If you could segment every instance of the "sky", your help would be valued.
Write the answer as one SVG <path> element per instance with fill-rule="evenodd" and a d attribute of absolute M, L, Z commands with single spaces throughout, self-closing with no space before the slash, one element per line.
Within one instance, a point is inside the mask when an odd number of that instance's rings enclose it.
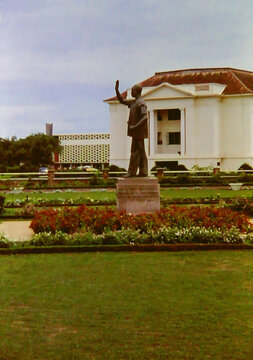
<path fill-rule="evenodd" d="M 114 96 L 114 81 L 120 79 L 120 90 L 122 91 L 147 78 L 151 77 L 155 72 L 181 69 L 213 67 L 232 67 L 253 71 L 253 0 L 0 0 L 0 138 L 21 137 L 45 131 L 45 123 L 54 123 L 54 134 L 76 133 L 109 132 L 109 106 L 102 100 Z"/>

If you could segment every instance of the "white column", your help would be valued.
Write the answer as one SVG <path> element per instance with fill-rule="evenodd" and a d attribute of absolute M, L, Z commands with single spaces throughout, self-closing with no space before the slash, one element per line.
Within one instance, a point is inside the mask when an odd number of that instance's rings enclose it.
<path fill-rule="evenodd" d="M 185 109 L 180 109 L 181 113 L 181 123 L 180 121 L 181 129 L 181 155 L 184 156 L 185 154 L 186 148 L 185 148 L 186 146 L 185 142 L 186 138 L 185 127 L 186 129 L 185 124 Z"/>
<path fill-rule="evenodd" d="M 214 130 L 213 151 L 214 157 L 220 158 L 220 99 L 214 101 L 214 112 L 213 116 Z"/>
<path fill-rule="evenodd" d="M 250 120 L 249 118 L 250 124 L 250 149 L 249 156 L 252 157 L 253 155 L 253 112 L 251 109 L 250 114 Z"/>
<path fill-rule="evenodd" d="M 155 150 L 155 140 L 156 136 L 155 131 L 155 121 L 154 110 L 152 110 L 150 111 L 149 130 L 149 135 L 150 153 L 150 157 L 151 159 L 154 158 Z"/>

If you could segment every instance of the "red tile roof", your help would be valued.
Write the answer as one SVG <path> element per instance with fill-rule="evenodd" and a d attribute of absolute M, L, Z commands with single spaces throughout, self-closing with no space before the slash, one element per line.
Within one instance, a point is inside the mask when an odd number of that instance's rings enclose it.
<path fill-rule="evenodd" d="M 242 94 L 246 94 L 253 93 L 253 72 L 249 71 L 231 68 L 205 68 L 201 69 L 192 69 L 158 72 L 151 77 L 140 83 L 144 87 L 148 87 L 157 86 L 162 83 L 166 82 L 173 85 L 192 84 L 215 83 L 226 85 L 226 87 L 223 92 L 222 95 Z M 117 97 L 113 97 L 104 101 L 112 101 L 117 100 Z M 122 98 L 126 98 L 127 94 L 127 90 L 122 93 Z"/>

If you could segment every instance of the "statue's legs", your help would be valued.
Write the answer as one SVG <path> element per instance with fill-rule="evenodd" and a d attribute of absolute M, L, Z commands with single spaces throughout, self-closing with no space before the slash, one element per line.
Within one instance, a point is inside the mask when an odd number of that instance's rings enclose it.
<path fill-rule="evenodd" d="M 145 149 L 144 138 L 137 138 L 133 137 L 132 140 L 131 150 L 131 154 L 128 171 L 128 176 L 132 177 L 137 175 L 136 174 L 139 167 L 139 176 L 146 177 L 148 174 L 148 166 L 147 157 L 145 151 Z"/>

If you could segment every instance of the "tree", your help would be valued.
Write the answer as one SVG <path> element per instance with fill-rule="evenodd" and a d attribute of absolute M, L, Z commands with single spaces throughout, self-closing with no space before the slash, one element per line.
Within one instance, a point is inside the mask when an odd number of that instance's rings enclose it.
<path fill-rule="evenodd" d="M 54 153 L 58 153 L 62 150 L 58 142 L 58 138 L 42 134 L 34 134 L 36 135 L 31 135 L 24 139 L 20 145 L 19 149 L 25 149 L 25 153 L 28 155 L 24 161 L 26 164 L 30 164 L 37 167 L 42 166 L 48 165 L 53 163 L 53 159 L 52 154 Z"/>
<path fill-rule="evenodd" d="M 8 166 L 15 166 L 16 163 L 15 158 L 15 154 L 17 150 L 17 143 L 16 138 L 9 139 L 5 139 L 1 138 L 0 141 L 0 164 L 1 168 L 4 168 Z"/>
<path fill-rule="evenodd" d="M 32 134 L 25 138 L 18 139 L 14 138 L 10 139 L 0 139 L 0 161 L 1 171 L 5 171 L 9 168 L 20 168 L 20 170 L 25 170 L 30 171 L 37 170 L 41 166 L 45 166 L 53 163 L 53 153 L 59 153 L 61 150 L 58 140 L 58 138 L 40 133 L 36 134 Z"/>

